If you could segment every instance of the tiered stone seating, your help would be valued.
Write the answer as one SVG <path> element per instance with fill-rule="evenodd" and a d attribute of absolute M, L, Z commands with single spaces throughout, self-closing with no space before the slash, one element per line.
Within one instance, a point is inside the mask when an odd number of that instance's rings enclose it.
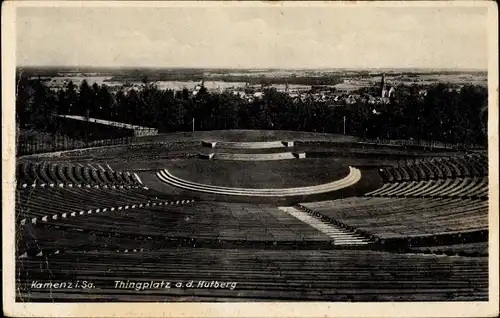
<path fill-rule="evenodd" d="M 411 177 L 407 167 L 405 164 L 398 166 L 398 169 L 400 172 L 403 181 L 410 181 L 411 179 Z"/>
<path fill-rule="evenodd" d="M 478 156 L 477 159 L 477 161 L 480 166 L 482 170 L 484 175 L 488 175 L 488 170 L 489 166 L 488 159 L 484 156 Z"/>
<path fill-rule="evenodd" d="M 81 185 L 79 180 L 81 180 L 76 177 L 75 168 L 77 167 L 72 166 L 62 165 L 58 165 L 59 168 L 60 166 L 60 172 L 63 173 L 63 178 L 64 178 L 74 185 L 78 185 L 79 184 Z"/>
<path fill-rule="evenodd" d="M 399 168 L 398 167 L 394 167 L 392 171 L 394 176 L 395 181 L 397 182 L 401 182 L 403 181 L 403 177 Z"/>
<path fill-rule="evenodd" d="M 23 188 L 41 186 L 41 187 L 52 186 L 58 186 L 62 187 L 66 186 L 85 187 L 133 187 L 135 188 L 142 187 L 140 180 L 133 174 L 129 172 L 123 172 L 104 169 L 98 169 L 94 167 L 79 165 L 71 165 L 59 163 L 52 163 L 44 162 L 38 163 L 28 162 L 18 163 L 16 169 L 18 182 L 18 186 Z"/>
<path fill-rule="evenodd" d="M 313 300 L 334 301 L 380 301 L 409 300 L 417 301 L 488 300 L 488 257 L 457 257 L 411 254 L 403 254 L 358 250 L 314 250 L 228 249 L 174 247 L 155 251 L 117 252 L 90 252 L 86 253 L 67 251 L 61 254 L 36 256 L 17 260 L 19 286 L 16 290 L 18 301 L 58 302 L 83 300 L 90 301 L 191 301 L 195 300 L 218 301 L 283 300 L 288 301 Z M 34 290 L 30 287 L 33 281 L 41 282 L 84 281 L 93 283 L 95 288 L 42 288 Z M 116 288 L 115 281 L 152 282 L 171 282 L 170 288 L 148 288 L 138 291 L 134 290 L 135 286 Z M 197 288 L 199 281 L 218 282 L 219 288 Z M 173 282 L 181 282 L 185 284 L 192 281 L 194 286 L 190 288 L 176 288 Z M 231 283 L 224 288 L 220 288 L 220 282 Z"/>
<path fill-rule="evenodd" d="M 382 187 L 365 195 L 372 196 L 418 197 L 437 197 L 441 196 L 460 197 L 484 198 L 488 195 L 487 160 L 482 156 L 469 156 L 467 157 L 455 157 L 444 159 L 437 159 L 425 160 L 419 159 L 412 162 L 408 160 L 401 162 L 399 167 L 390 167 L 380 169 L 380 173 L 385 183 Z M 406 171 L 404 177 L 388 177 L 395 172 L 402 170 Z"/>
<path fill-rule="evenodd" d="M 488 182 L 487 178 L 456 178 L 458 179 L 435 180 L 415 182 L 417 181 L 387 184 L 380 188 L 365 195 L 371 196 L 383 196 L 406 197 L 443 197 L 447 196 L 452 197 L 476 197 L 481 198 L 487 196 L 488 192 Z"/>
<path fill-rule="evenodd" d="M 443 162 L 441 158 L 435 158 L 431 160 L 437 168 L 438 169 L 443 172 L 443 178 L 453 178 L 454 176 L 454 175 L 448 164 L 447 166 L 446 162 Z"/>
<path fill-rule="evenodd" d="M 488 191 L 488 178 L 469 178 L 470 182 L 464 186 L 458 187 L 448 194 L 448 196 L 469 197 L 483 197 L 487 195 Z"/>
<path fill-rule="evenodd" d="M 474 176 L 471 165 L 463 161 L 462 158 L 454 157 L 450 157 L 448 160 L 457 166 L 461 173 L 463 177 L 470 177 Z"/>
<path fill-rule="evenodd" d="M 481 200 L 443 199 L 437 198 L 433 199 L 411 198 L 371 198 L 350 198 L 333 201 L 325 201 L 299 204 L 303 208 L 322 215 L 345 225 L 382 239 L 413 237 L 417 236 L 436 235 L 484 230 L 488 229 L 488 202 Z"/>
<path fill-rule="evenodd" d="M 29 184 L 34 184 L 37 182 L 38 178 L 35 171 L 36 171 L 35 168 L 32 163 L 28 163 L 24 165 L 22 170 L 23 174 L 20 178 L 24 177 L 25 179 L 23 180 Z"/>
<path fill-rule="evenodd" d="M 429 160 L 424 163 L 427 167 L 428 170 L 432 171 L 433 175 L 434 173 L 433 179 L 443 179 L 447 178 L 445 175 L 443 170 L 438 166 L 434 160 Z"/>
<path fill-rule="evenodd" d="M 379 172 L 384 182 L 385 183 L 390 182 L 394 182 L 395 180 L 395 179 L 392 173 L 392 167 L 389 167 L 385 168 L 381 168 L 380 167 Z"/>
<path fill-rule="evenodd" d="M 41 180 L 42 180 L 42 182 L 48 185 L 54 185 L 56 182 L 56 180 L 52 179 L 51 176 L 49 176 L 48 168 L 46 163 L 42 162 L 43 163 L 37 163 L 36 166 L 36 172 Z"/>
<path fill-rule="evenodd" d="M 483 158 L 476 156 L 470 156 L 467 158 L 462 159 L 462 162 L 468 163 L 470 164 L 472 169 L 475 176 L 486 176 L 488 175 L 487 162 Z"/>
<path fill-rule="evenodd" d="M 463 167 L 459 167 L 461 166 L 454 160 L 449 160 L 449 159 L 446 161 L 449 166 L 450 166 L 454 173 L 456 177 L 465 177 L 465 173 L 468 171 L 464 171 Z"/>
<path fill-rule="evenodd" d="M 471 171 L 471 175 L 474 176 L 480 176 L 484 175 L 481 168 L 475 159 L 476 158 L 470 157 L 472 158 L 467 158 L 470 160 L 464 159 L 466 158 L 461 159 L 462 163 L 470 165 L 469 166 Z"/>
<path fill-rule="evenodd" d="M 148 189 L 102 189 L 61 187 L 50 187 L 46 188 L 36 188 L 18 189 L 16 196 L 16 219 L 18 224 L 25 225 L 32 223 L 45 223 L 52 220 L 66 219 L 70 217 L 123 209 L 136 208 L 144 206 L 164 204 L 167 202 L 175 202 L 184 203 L 189 200 L 170 197 Z"/>
<path fill-rule="evenodd" d="M 20 229 L 29 243 L 29 238 L 36 238 L 36 245 L 41 249 L 72 248 L 71 241 L 62 245 L 52 239 L 60 235 L 65 236 L 64 232 L 78 229 L 83 231 L 100 233 L 104 236 L 137 237 L 149 236 L 156 241 L 168 238 L 196 240 L 220 240 L 246 242 L 331 242 L 332 238 L 324 234 L 311 226 L 273 206 L 229 203 L 201 202 L 187 205 L 165 204 L 159 200 L 151 200 L 151 203 L 139 205 L 140 200 L 130 200 L 126 203 L 121 203 L 121 208 L 102 210 L 89 213 L 85 209 L 82 216 L 69 217 L 54 219 L 50 219 L 45 222 L 48 226 L 55 226 L 65 230 L 56 235 L 54 230 L 47 231 L 45 227 L 24 226 Z M 85 208 L 93 209 L 95 205 L 90 205 Z M 97 202 L 103 206 L 109 202 Z"/>
<path fill-rule="evenodd" d="M 438 179 L 432 168 L 429 164 L 427 160 L 425 160 L 418 166 L 422 168 L 422 170 L 424 175 L 425 176 L 421 179 L 430 180 Z"/>
<path fill-rule="evenodd" d="M 418 247 L 411 248 L 415 252 L 436 254 L 457 255 L 472 255 L 477 256 L 479 255 L 484 256 L 488 256 L 488 242 L 477 242 L 473 243 L 457 244 L 434 246 Z"/>
<path fill-rule="evenodd" d="M 84 228 L 80 228 L 77 224 L 65 223 L 61 226 L 56 224 L 56 222 L 51 222 L 53 224 L 42 227 L 27 226 L 20 229 L 17 236 L 17 252 L 18 258 L 25 259 L 40 254 L 45 255 L 58 254 L 67 251 L 77 251 L 81 252 L 98 251 L 106 251 L 135 252 L 143 250 L 153 250 L 164 247 L 162 241 L 147 235 L 121 235 L 102 232 L 99 228 L 89 230 Z M 82 220 L 78 221 L 81 225 Z M 78 223 L 76 220 L 72 223 Z"/>
<path fill-rule="evenodd" d="M 277 189 L 279 188 L 268 189 L 236 188 L 208 185 L 189 181 L 177 177 L 173 175 L 166 169 L 157 173 L 157 177 L 163 182 L 173 186 L 187 190 L 224 195 L 241 196 L 273 197 L 296 196 L 325 193 L 336 191 L 353 185 L 361 179 L 361 173 L 359 169 L 351 167 L 349 167 L 350 173 L 342 179 L 328 183 L 314 186 L 289 188 Z"/>
<path fill-rule="evenodd" d="M 427 189 L 418 191 L 413 194 L 416 196 L 429 197 L 438 196 L 442 196 L 443 193 L 451 189 L 454 189 L 454 186 L 461 180 L 459 179 L 449 179 L 445 180 L 437 180 L 436 185 Z"/>
<path fill-rule="evenodd" d="M 428 175 L 427 175 L 425 170 L 423 169 L 422 164 L 419 163 L 415 165 L 414 166 L 417 172 L 418 176 L 418 180 L 428 180 Z"/>
<path fill-rule="evenodd" d="M 419 176 L 418 171 L 416 170 L 414 165 L 406 165 L 407 170 L 409 173 L 409 180 L 415 181 L 420 179 Z"/>
<path fill-rule="evenodd" d="M 62 185 L 67 184 L 71 183 L 71 182 L 67 180 L 66 176 L 63 175 L 60 170 L 60 165 L 49 165 L 48 167 L 49 173 L 51 177 L 52 180 L 55 180 L 59 182 L 59 185 L 64 184 Z"/>

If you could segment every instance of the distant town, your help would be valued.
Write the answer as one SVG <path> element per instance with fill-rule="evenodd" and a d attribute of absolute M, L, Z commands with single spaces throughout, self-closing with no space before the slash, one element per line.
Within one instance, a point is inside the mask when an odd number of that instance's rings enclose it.
<path fill-rule="evenodd" d="M 51 90 L 65 89 L 70 81 L 78 87 L 84 79 L 89 84 L 105 85 L 110 92 L 122 91 L 126 93 L 132 90 L 139 91 L 146 82 L 154 84 L 158 89 L 180 92 L 186 89 L 190 96 L 196 96 L 202 88 L 211 93 L 220 93 L 229 92 L 249 102 L 263 98 L 265 90 L 272 88 L 279 92 L 286 94 L 295 101 L 304 101 L 308 98 L 333 106 L 354 104 L 358 102 L 365 104 L 379 105 L 388 103 L 390 98 L 395 96 L 397 91 L 411 86 L 416 94 L 423 97 L 427 94 L 428 87 L 438 83 L 447 83 L 449 90 L 459 91 L 464 85 L 477 85 L 487 87 L 487 79 L 486 72 L 477 71 L 421 70 L 381 70 L 371 71 L 339 70 L 328 71 L 306 70 L 199 70 L 186 69 L 164 70 L 108 70 L 87 71 L 66 69 L 18 68 L 18 74 L 25 72 L 31 75 L 31 79 L 40 78 Z"/>

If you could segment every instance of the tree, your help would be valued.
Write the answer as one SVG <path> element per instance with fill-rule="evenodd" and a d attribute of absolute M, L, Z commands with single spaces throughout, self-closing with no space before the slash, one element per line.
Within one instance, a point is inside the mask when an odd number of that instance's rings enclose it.
<path fill-rule="evenodd" d="M 74 115 L 78 114 L 78 94 L 77 89 L 73 82 L 69 81 L 66 86 L 64 103 L 60 107 L 61 114 L 70 114 Z"/>
<path fill-rule="evenodd" d="M 95 99 L 95 103 L 99 106 L 97 110 L 98 110 L 95 116 L 96 117 L 104 119 L 113 120 L 114 117 L 116 121 L 118 109 L 117 111 L 117 104 L 115 99 L 113 95 L 109 91 L 107 85 L 103 85 L 97 89 L 97 93 Z M 93 90 L 96 91 L 96 89 Z"/>
<path fill-rule="evenodd" d="M 56 113 L 56 99 L 54 93 L 47 88 L 44 83 L 38 80 L 32 82 L 34 91 L 33 94 L 33 98 L 30 100 L 31 104 L 28 109 L 30 116 L 29 116 L 32 127 L 40 131 L 49 131 L 53 129 L 54 117 Z"/>
<path fill-rule="evenodd" d="M 21 128 L 24 128 L 30 125 L 31 113 L 35 110 L 33 109 L 34 105 L 33 103 L 35 92 L 32 84 L 29 79 L 21 74 L 17 80 L 16 91 L 16 120 Z"/>
<path fill-rule="evenodd" d="M 173 98 L 173 92 L 167 90 L 161 97 L 159 113 L 159 121 L 158 129 L 163 132 L 178 131 L 183 131 L 187 130 L 188 112 L 188 105 L 191 103 L 187 100 L 180 99 L 180 100 Z"/>
<path fill-rule="evenodd" d="M 86 80 L 84 79 L 81 84 L 79 88 L 78 100 L 74 114 L 77 115 L 88 117 L 92 108 L 93 98 L 93 92 L 91 88 L 88 84 Z"/>

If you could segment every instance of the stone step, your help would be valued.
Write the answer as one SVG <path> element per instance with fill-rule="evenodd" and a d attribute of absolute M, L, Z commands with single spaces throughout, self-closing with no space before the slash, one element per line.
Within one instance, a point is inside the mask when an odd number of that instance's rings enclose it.
<path fill-rule="evenodd" d="M 294 144 L 293 141 L 272 141 L 250 142 L 239 142 L 217 141 L 203 141 L 202 144 L 205 147 L 215 148 L 215 147 L 219 148 L 236 149 L 267 149 L 272 148 L 293 147 Z"/>
<path fill-rule="evenodd" d="M 294 159 L 296 158 L 292 152 L 285 152 L 281 153 L 257 154 L 235 153 L 215 153 L 212 157 L 212 159 L 223 160 L 233 160 L 252 161 L 256 161 L 279 160 Z"/>

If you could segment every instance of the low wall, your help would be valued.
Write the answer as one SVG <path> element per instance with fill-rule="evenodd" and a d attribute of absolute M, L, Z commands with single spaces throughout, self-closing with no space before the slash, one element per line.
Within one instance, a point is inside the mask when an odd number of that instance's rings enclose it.
<path fill-rule="evenodd" d="M 143 128 L 139 129 L 134 129 L 134 136 L 136 137 L 153 136 L 158 134 L 158 129 L 152 128 Z"/>
<path fill-rule="evenodd" d="M 91 118 L 86 119 L 80 116 L 56 116 L 56 122 L 60 132 L 72 138 L 79 139 L 86 139 L 92 141 L 98 140 L 128 137 L 139 137 L 157 135 L 158 133 L 158 129 L 149 127 L 145 127 Z"/>
<path fill-rule="evenodd" d="M 92 122 L 77 120 L 69 118 L 60 117 L 56 119 L 59 133 L 74 139 L 86 139 L 90 141 L 130 137 L 135 137 L 134 130 L 125 128 L 110 126 Z"/>

